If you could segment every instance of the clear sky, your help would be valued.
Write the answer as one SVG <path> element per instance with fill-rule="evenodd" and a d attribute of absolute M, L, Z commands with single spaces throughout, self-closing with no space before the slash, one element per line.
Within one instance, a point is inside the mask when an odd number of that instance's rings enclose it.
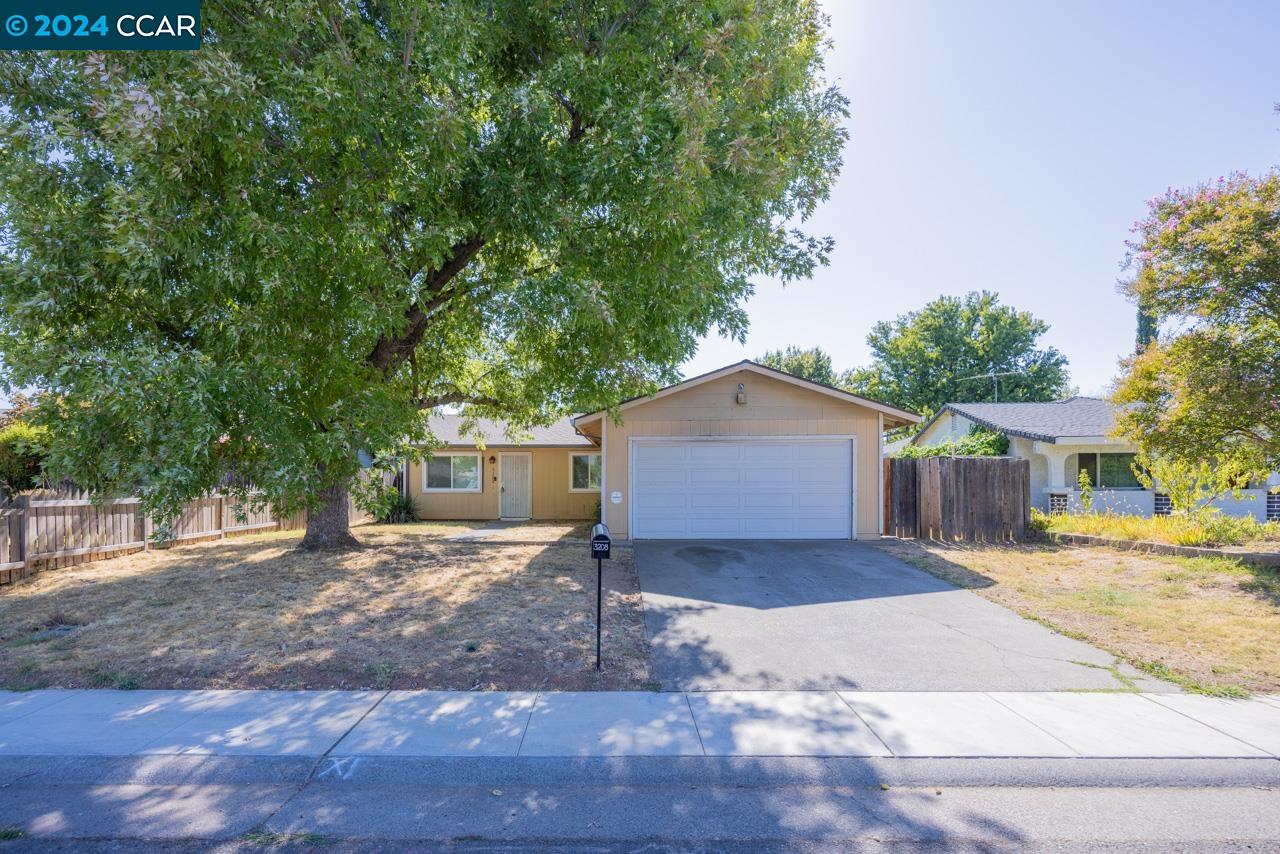
<path fill-rule="evenodd" d="M 836 238 L 830 266 L 784 289 L 776 282 L 760 282 L 750 303 L 751 329 L 745 346 L 721 338 L 707 339 L 683 371 L 689 376 L 790 344 L 823 347 L 840 370 L 869 362 L 865 337 L 873 323 L 919 307 L 939 295 L 989 288 L 1012 306 L 1031 311 L 1052 326 L 1044 340 L 1067 355 L 1073 384 L 1086 394 L 1104 393 L 1135 336 L 1133 307 L 1116 291 L 1130 226 L 1145 210 L 1145 200 L 1172 186 L 1191 185 L 1238 169 L 1257 174 L 1280 161 L 1280 0 L 1161 1 L 827 0 L 833 45 L 827 74 L 852 101 L 844 166 L 830 197 L 806 228 Z"/>

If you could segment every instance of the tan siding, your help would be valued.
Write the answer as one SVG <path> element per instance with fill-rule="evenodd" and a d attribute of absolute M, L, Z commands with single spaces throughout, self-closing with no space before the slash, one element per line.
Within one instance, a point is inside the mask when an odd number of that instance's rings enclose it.
<path fill-rule="evenodd" d="M 533 451 L 533 516 L 538 519 L 594 519 L 599 496 L 598 490 L 588 493 L 570 492 L 569 451 L 560 449 L 541 449 Z"/>
<path fill-rule="evenodd" d="M 545 520 L 562 519 L 571 520 L 592 518 L 599 493 L 569 493 L 569 450 L 562 448 L 520 448 L 531 454 L 532 500 L 532 518 Z M 420 463 L 411 464 L 409 478 L 410 493 L 420 519 L 486 520 L 499 518 L 499 486 L 500 462 L 491 465 L 487 459 L 492 456 L 499 460 L 504 449 L 490 447 L 481 453 L 483 491 L 479 493 L 423 493 L 422 488 L 422 471 Z"/>
<path fill-rule="evenodd" d="M 757 436 L 854 435 L 857 440 L 857 534 L 861 539 L 879 536 L 880 433 L 878 411 L 744 370 L 625 410 L 625 422 L 618 426 L 605 415 L 607 492 L 621 492 L 622 503 L 607 502 L 606 521 L 615 537 L 628 538 L 628 516 L 629 438 L 637 436 Z M 746 385 L 747 405 L 738 405 L 735 400 L 739 381 Z"/>

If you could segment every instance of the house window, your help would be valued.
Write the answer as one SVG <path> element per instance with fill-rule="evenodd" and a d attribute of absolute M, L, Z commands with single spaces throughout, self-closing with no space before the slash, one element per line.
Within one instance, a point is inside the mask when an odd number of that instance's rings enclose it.
<path fill-rule="evenodd" d="M 1172 506 L 1170 498 L 1167 494 L 1158 493 L 1154 495 L 1154 503 L 1153 514 L 1157 516 L 1168 516 L 1172 514 Z"/>
<path fill-rule="evenodd" d="M 1049 496 L 1049 509 L 1051 514 L 1065 514 L 1068 510 L 1068 495 L 1061 493 L 1051 493 Z"/>
<path fill-rule="evenodd" d="M 1269 522 L 1280 522 L 1280 492 L 1269 492 L 1266 497 L 1266 520 Z"/>
<path fill-rule="evenodd" d="M 481 492 L 481 483 L 480 454 L 441 454 L 437 453 L 431 456 L 424 467 L 423 488 L 425 492 Z"/>
<path fill-rule="evenodd" d="M 602 456 L 597 453 L 575 453 L 570 455 L 570 492 L 597 492 L 601 489 L 602 475 Z"/>
<path fill-rule="evenodd" d="M 1078 480 L 1080 470 L 1088 471 L 1089 481 L 1094 488 L 1105 489 L 1138 489 L 1142 487 L 1133 470 L 1135 454 L 1129 453 L 1080 453 L 1078 457 L 1076 476 Z"/>

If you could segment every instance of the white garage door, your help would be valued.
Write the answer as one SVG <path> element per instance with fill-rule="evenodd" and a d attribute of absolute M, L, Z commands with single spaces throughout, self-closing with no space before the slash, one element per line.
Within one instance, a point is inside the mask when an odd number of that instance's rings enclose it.
<path fill-rule="evenodd" d="M 632 537 L 659 539 L 713 538 L 850 538 L 853 512 L 853 441 L 773 439 L 749 441 L 691 441 L 687 440 L 637 441 L 632 445 Z"/>

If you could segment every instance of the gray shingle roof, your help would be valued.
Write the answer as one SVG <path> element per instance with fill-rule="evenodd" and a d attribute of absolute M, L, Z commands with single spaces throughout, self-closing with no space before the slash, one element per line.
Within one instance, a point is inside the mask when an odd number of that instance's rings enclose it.
<path fill-rule="evenodd" d="M 1114 428 L 1116 407 L 1108 401 L 1096 398 L 1078 396 L 1060 401 L 1033 403 L 949 403 L 939 412 L 953 411 L 985 426 L 1008 434 L 1041 441 L 1054 442 L 1059 437 L 1092 436 L 1107 436 Z"/>
<path fill-rule="evenodd" d="M 570 418 L 561 419 L 546 427 L 536 427 L 517 432 L 515 436 L 508 436 L 508 428 L 504 422 L 485 419 L 474 419 L 475 428 L 464 436 L 461 431 L 466 418 L 459 415 L 447 414 L 430 416 L 428 424 L 431 432 L 439 441 L 449 445 L 475 446 L 477 438 L 481 438 L 486 446 L 576 446 L 593 447 L 595 443 L 575 432 Z"/>

